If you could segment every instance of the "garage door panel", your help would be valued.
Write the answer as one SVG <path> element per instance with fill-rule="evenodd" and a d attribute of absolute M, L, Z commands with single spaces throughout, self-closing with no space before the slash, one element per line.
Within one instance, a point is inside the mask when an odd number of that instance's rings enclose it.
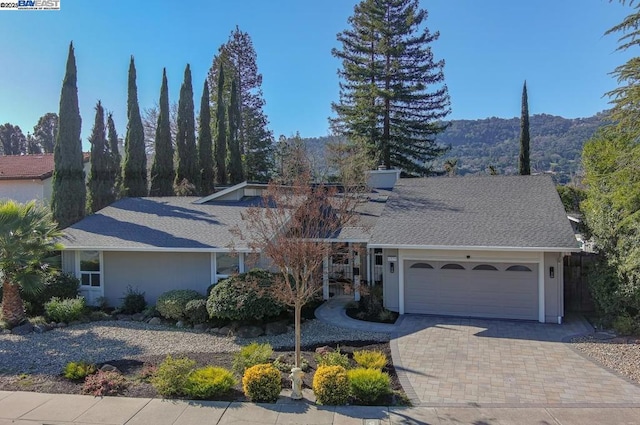
<path fill-rule="evenodd" d="M 405 261 L 405 312 L 412 313 L 450 315 L 497 318 L 507 318 L 537 320 L 538 311 L 537 268 L 534 266 L 528 267 L 533 271 L 525 272 L 505 271 L 512 264 L 502 263 L 492 264 L 499 270 L 473 270 L 474 263 L 461 264 L 466 268 L 462 270 L 450 269 L 440 269 L 445 262 L 431 262 L 433 269 L 410 268 L 417 261 Z"/>

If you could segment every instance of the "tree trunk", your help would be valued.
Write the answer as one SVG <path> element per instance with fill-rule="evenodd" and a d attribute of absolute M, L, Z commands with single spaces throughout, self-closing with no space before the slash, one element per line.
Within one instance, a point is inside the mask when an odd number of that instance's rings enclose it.
<path fill-rule="evenodd" d="M 294 321 L 295 327 L 295 366 L 299 368 L 301 367 L 301 315 L 302 303 L 297 300 L 294 307 L 295 317 Z"/>
<path fill-rule="evenodd" d="M 19 288 L 16 284 L 12 283 L 5 279 L 3 283 L 3 295 L 1 307 L 3 318 L 9 325 L 11 328 L 21 323 L 25 318 L 24 305 L 20 295 Z"/>

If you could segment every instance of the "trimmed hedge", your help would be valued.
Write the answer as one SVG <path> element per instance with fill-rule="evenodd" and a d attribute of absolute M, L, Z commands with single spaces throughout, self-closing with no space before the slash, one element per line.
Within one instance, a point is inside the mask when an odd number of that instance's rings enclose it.
<path fill-rule="evenodd" d="M 185 320 L 186 306 L 189 301 L 196 300 L 205 298 L 200 293 L 194 290 L 182 289 L 184 290 L 173 290 L 163 293 L 158 299 L 156 303 L 156 308 L 160 315 L 166 319 L 179 320 Z"/>
<path fill-rule="evenodd" d="M 207 302 L 207 310 L 211 318 L 234 320 L 261 320 L 268 317 L 275 317 L 282 313 L 286 307 L 271 296 L 268 289 L 274 282 L 275 275 L 266 271 L 256 269 L 249 272 L 236 275 L 219 282 L 212 289 Z"/>

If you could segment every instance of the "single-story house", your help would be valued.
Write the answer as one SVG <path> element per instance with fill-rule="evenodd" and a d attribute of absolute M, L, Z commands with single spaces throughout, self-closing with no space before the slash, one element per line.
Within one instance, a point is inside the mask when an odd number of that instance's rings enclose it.
<path fill-rule="evenodd" d="M 31 154 L 29 155 L 4 155 L 0 156 L 0 199 L 10 199 L 22 203 L 35 200 L 48 204 L 51 200 L 54 165 L 54 154 Z M 90 166 L 88 152 L 84 156 L 85 175 L 88 177 Z"/>
<path fill-rule="evenodd" d="M 359 211 L 363 219 L 356 227 L 344 228 L 334 240 L 342 247 L 341 252 L 323 262 L 323 297 L 340 293 L 339 282 L 360 281 L 383 286 L 384 307 L 402 314 L 410 313 L 532 320 L 559 324 L 564 316 L 563 295 L 563 255 L 580 250 L 550 176 L 497 176 L 400 179 L 396 170 L 378 170 L 370 174 L 371 190 Z M 117 305 L 129 285 L 145 292 L 147 300 L 153 303 L 161 293 L 174 288 L 191 288 L 204 292 L 209 285 L 233 273 L 244 271 L 257 261 L 247 245 L 229 230 L 236 227 L 244 229 L 241 213 L 259 201 L 265 186 L 245 182 L 206 197 L 130 198 L 120 200 L 66 229 L 62 251 L 63 269 L 80 277 L 82 291 L 91 303 L 104 296 L 109 304 Z"/>

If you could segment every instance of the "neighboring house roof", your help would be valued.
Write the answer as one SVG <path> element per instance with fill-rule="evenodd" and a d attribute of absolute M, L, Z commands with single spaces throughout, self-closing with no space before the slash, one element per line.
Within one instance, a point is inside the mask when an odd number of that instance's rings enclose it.
<path fill-rule="evenodd" d="M 54 155 L 50 153 L 46 154 L 16 155 L 4 155 L 0 156 L 0 180 L 35 180 L 33 179 L 45 180 L 53 175 L 54 167 Z M 89 153 L 83 153 L 83 162 L 89 161 Z"/>
<path fill-rule="evenodd" d="M 480 176 L 402 179 L 396 185 L 384 210 L 373 231 L 370 244 L 374 246 L 455 249 L 520 249 L 554 251 L 568 251 L 577 250 L 577 243 L 550 175 L 536 176 Z"/>
<path fill-rule="evenodd" d="M 122 199 L 86 218 L 63 231 L 65 235 L 60 242 L 68 249 L 132 250 L 201 251 L 226 251 L 235 243 L 234 249 L 248 250 L 246 244 L 234 237 L 230 230 L 238 226 L 241 231 L 247 230 L 240 214 L 250 206 L 260 202 L 259 198 L 246 199 L 236 202 L 212 202 L 204 204 L 194 204 L 198 197 L 166 197 L 162 198 L 128 198 Z"/>

